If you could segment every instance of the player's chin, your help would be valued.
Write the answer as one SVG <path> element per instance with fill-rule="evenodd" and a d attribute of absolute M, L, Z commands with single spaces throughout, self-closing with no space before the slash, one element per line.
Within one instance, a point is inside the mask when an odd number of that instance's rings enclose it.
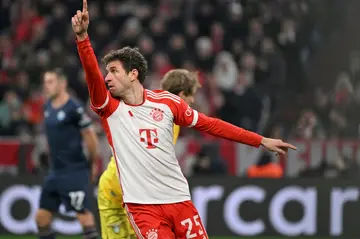
<path fill-rule="evenodd" d="M 46 100 L 47 99 L 51 100 L 56 97 L 54 95 L 49 93 L 45 93 Z"/>
<path fill-rule="evenodd" d="M 118 91 L 113 87 L 111 87 L 110 86 L 109 91 L 112 97 L 117 98 L 115 97 L 120 97 L 120 95 Z"/>

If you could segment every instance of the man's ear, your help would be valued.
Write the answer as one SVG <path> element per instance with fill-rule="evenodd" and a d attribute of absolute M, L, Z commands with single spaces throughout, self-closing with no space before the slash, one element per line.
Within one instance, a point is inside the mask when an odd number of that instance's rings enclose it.
<path fill-rule="evenodd" d="M 61 85 L 65 90 L 68 86 L 68 82 L 65 80 L 61 80 L 60 83 Z"/>
<path fill-rule="evenodd" d="M 128 74 L 132 82 L 133 81 L 135 80 L 138 79 L 139 73 L 137 69 L 133 69 L 128 73 L 130 74 Z"/>
<path fill-rule="evenodd" d="M 180 91 L 180 93 L 178 93 L 178 96 L 182 99 L 184 100 L 186 98 L 186 94 L 185 96 L 184 91 Z"/>

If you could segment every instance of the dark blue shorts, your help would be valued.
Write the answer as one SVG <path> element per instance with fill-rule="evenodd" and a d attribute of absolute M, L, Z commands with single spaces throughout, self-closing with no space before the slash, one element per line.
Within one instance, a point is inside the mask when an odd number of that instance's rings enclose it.
<path fill-rule="evenodd" d="M 67 211 L 74 211 L 80 213 L 91 209 L 91 205 L 90 180 L 89 170 L 82 170 L 80 171 L 76 171 L 66 174 L 51 174 L 46 177 L 42 186 L 42 189 L 40 197 L 40 208 L 45 209 L 52 212 L 57 212 L 61 203 L 63 203 Z"/>

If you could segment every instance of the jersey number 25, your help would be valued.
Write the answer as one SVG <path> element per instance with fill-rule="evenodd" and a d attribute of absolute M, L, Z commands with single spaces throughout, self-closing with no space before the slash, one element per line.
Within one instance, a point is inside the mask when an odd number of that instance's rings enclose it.
<path fill-rule="evenodd" d="M 204 239 L 207 237 L 204 235 L 204 231 L 200 222 L 199 221 L 199 215 L 196 215 L 192 217 L 194 218 L 188 218 L 182 221 L 181 222 L 182 225 L 186 227 L 187 227 L 186 238 L 189 239 L 199 237 Z M 197 227 L 198 231 L 196 233 L 195 230 Z"/>

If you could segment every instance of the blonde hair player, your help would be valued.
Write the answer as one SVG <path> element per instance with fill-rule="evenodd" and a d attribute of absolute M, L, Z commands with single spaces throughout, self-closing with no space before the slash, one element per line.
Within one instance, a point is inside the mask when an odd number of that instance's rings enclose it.
<path fill-rule="evenodd" d="M 98 205 L 101 223 L 101 231 L 102 239 L 111 239 L 116 238 L 123 239 L 136 238 L 135 232 L 133 230 L 129 221 L 128 220 L 126 211 L 123 205 L 123 200 L 122 191 L 118 179 L 116 165 L 114 158 L 112 157 L 108 166 L 101 176 L 98 189 Z M 190 104 L 194 103 L 194 97 L 200 85 L 196 71 L 195 73 L 184 69 L 175 69 L 166 73 L 161 82 L 161 87 L 162 89 L 179 96 L 186 102 Z M 174 124 L 173 131 L 173 143 L 176 144 L 180 130 L 180 126 Z"/>

